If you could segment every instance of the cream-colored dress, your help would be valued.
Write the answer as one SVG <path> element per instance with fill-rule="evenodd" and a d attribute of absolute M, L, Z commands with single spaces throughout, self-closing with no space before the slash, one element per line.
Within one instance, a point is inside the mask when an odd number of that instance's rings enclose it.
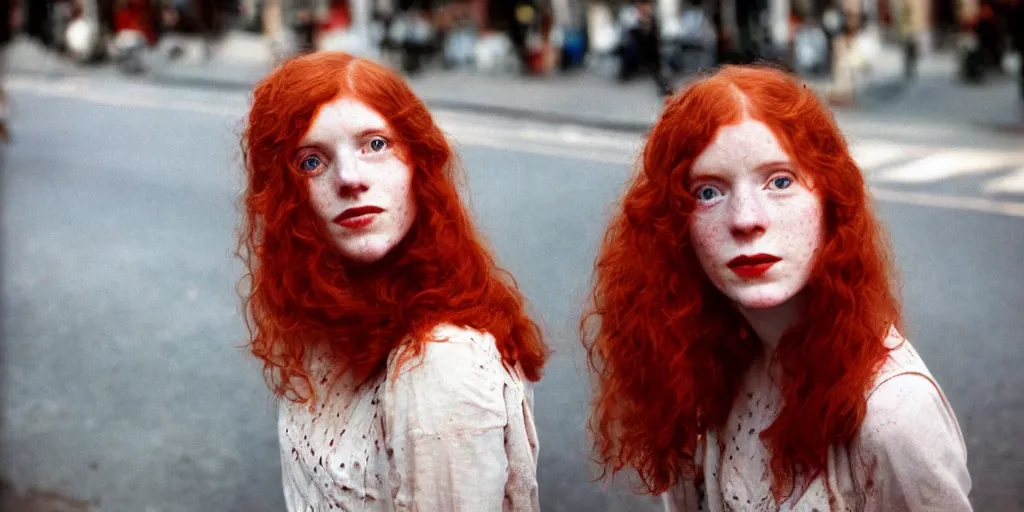
<path fill-rule="evenodd" d="M 868 411 L 857 436 L 848 447 L 835 446 L 829 449 L 827 475 L 802 484 L 780 507 L 775 504 L 770 491 L 769 454 L 758 436 L 778 415 L 778 386 L 761 372 L 750 372 L 722 432 L 710 432 L 698 449 L 698 466 L 703 468 L 704 484 L 699 488 L 689 481 L 679 483 L 663 496 L 666 512 L 776 511 L 817 512 L 958 512 L 972 510 L 968 498 L 971 482 L 966 463 L 966 449 L 956 417 L 941 389 L 911 344 L 893 330 L 885 343 L 894 350 L 880 371 L 868 396 Z"/>
<path fill-rule="evenodd" d="M 411 359 L 394 377 L 395 353 L 390 356 L 386 372 L 358 387 L 349 379 L 342 379 L 332 386 L 332 369 L 322 354 L 311 355 L 309 365 L 320 400 L 312 406 L 283 400 L 280 411 L 279 428 L 285 500 L 289 511 L 467 511 L 539 511 L 536 471 L 538 446 L 532 409 L 532 390 L 519 371 L 507 372 L 491 335 L 446 325 L 435 329 L 421 359 Z"/>

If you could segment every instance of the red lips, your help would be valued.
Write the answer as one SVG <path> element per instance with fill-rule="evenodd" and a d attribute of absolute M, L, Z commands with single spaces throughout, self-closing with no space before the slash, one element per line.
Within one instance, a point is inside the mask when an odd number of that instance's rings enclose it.
<path fill-rule="evenodd" d="M 363 206 L 361 207 L 355 207 L 347 209 L 334 218 L 333 222 L 349 229 L 358 229 L 366 226 L 373 222 L 375 215 L 384 212 L 382 208 L 374 206 Z"/>
<path fill-rule="evenodd" d="M 730 269 L 739 276 L 743 278 L 755 278 L 760 276 L 767 272 L 775 263 L 782 259 L 769 254 L 742 255 L 731 260 L 726 264 Z"/>

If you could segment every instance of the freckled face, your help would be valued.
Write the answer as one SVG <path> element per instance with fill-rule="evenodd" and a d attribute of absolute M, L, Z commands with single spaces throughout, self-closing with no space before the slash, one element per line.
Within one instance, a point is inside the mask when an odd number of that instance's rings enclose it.
<path fill-rule="evenodd" d="M 415 219 L 416 207 L 411 187 L 412 171 L 398 153 L 394 143 L 395 138 L 386 121 L 379 114 L 362 103 L 348 98 L 342 98 L 323 105 L 317 113 L 296 154 L 295 165 L 308 179 L 311 205 L 325 226 L 331 242 L 345 257 L 357 263 L 371 263 L 380 260 L 406 236 Z"/>
<path fill-rule="evenodd" d="M 697 202 L 692 218 L 690 233 L 698 260 L 714 285 L 725 295 L 744 309 L 774 308 L 790 300 L 806 287 L 815 253 L 822 245 L 823 219 L 821 199 L 810 189 L 809 177 L 797 169 L 768 127 L 759 121 L 745 120 L 739 124 L 722 127 L 711 144 L 696 159 L 690 172 L 689 187 Z"/>

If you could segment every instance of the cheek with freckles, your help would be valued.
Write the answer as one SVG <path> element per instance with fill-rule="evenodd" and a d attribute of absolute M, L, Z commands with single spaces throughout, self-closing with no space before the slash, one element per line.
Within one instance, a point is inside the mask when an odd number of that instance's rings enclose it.
<path fill-rule="evenodd" d="M 782 252 L 796 259 L 805 266 L 810 264 L 814 254 L 821 246 L 823 235 L 823 225 L 822 210 L 820 202 L 816 197 L 811 196 L 801 203 L 792 205 L 794 207 L 784 212 L 777 221 L 778 243 Z"/>
<path fill-rule="evenodd" d="M 309 202 L 318 217 L 324 220 L 331 220 L 330 212 L 335 201 L 334 198 L 335 194 L 332 192 L 330 182 L 322 176 L 318 176 L 308 181 Z"/>
<path fill-rule="evenodd" d="M 388 184 L 388 195 L 392 200 L 392 206 L 398 226 L 399 237 L 402 238 L 411 226 L 417 213 L 415 201 L 415 196 L 412 191 L 411 176 L 406 179 L 401 180 L 395 183 Z"/>
<path fill-rule="evenodd" d="M 398 245 L 408 234 L 415 220 L 416 214 L 415 201 L 409 184 L 403 180 L 397 180 L 380 183 L 377 190 L 380 194 L 380 203 L 386 208 L 387 212 L 381 220 L 380 224 L 370 231 L 356 236 L 352 240 L 354 247 L 349 246 L 349 250 L 359 259 L 366 261 L 378 260 L 383 257 Z"/>
<path fill-rule="evenodd" d="M 730 233 L 728 227 L 718 222 L 713 222 L 711 218 L 695 219 L 691 224 L 690 231 L 690 238 L 697 259 L 705 274 L 719 290 L 725 293 L 724 259 L 728 257 L 724 253 L 729 247 Z"/>
<path fill-rule="evenodd" d="M 726 245 L 730 237 L 730 232 L 727 226 L 717 220 L 713 215 L 697 213 L 692 217 L 690 227 L 690 239 L 698 258 L 707 271 L 709 265 L 722 258 L 720 253 L 726 249 Z"/>

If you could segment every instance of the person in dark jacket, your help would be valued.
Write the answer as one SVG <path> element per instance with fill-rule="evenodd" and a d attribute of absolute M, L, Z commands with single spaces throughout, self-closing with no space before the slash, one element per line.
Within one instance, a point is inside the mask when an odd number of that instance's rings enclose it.
<path fill-rule="evenodd" d="M 37 40 L 45 46 L 50 46 L 54 43 L 55 39 L 53 32 L 51 28 L 50 17 L 51 7 L 54 2 L 53 0 L 33 0 L 25 2 L 24 13 L 23 30 L 25 34 Z"/>
<path fill-rule="evenodd" d="M 13 38 L 12 15 L 13 9 L 13 4 L 12 0 L 0 0 L 0 141 L 5 142 L 9 141 L 9 135 L 7 125 L 7 104 L 3 86 L 6 78 L 6 61 L 8 48 L 9 44 Z"/>

